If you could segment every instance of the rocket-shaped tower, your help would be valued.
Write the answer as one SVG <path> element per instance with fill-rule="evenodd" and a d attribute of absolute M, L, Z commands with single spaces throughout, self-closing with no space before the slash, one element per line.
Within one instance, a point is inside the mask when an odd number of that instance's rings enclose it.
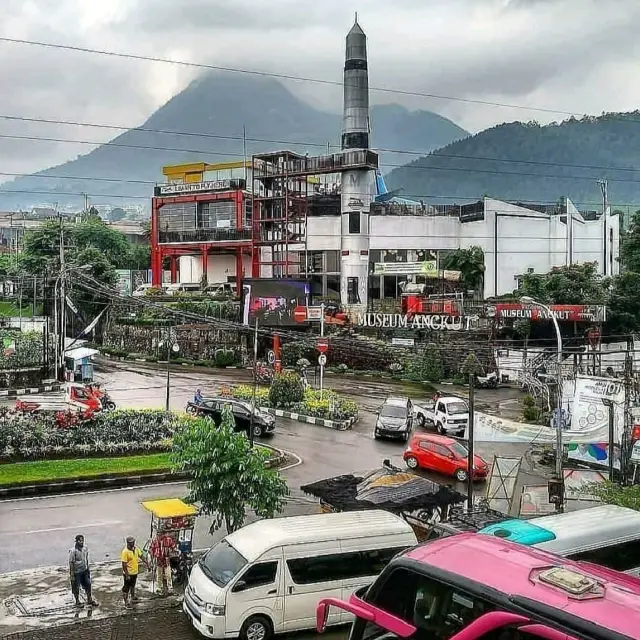
<path fill-rule="evenodd" d="M 341 241 L 342 257 L 341 280 L 341 303 L 353 309 L 367 308 L 369 259 L 369 218 L 370 206 L 375 196 L 375 173 L 365 167 L 343 171 L 341 177 Z M 343 86 L 344 99 L 343 114 L 342 147 L 345 165 L 359 164 L 350 160 L 350 156 L 361 155 L 362 150 L 368 150 L 370 142 L 369 97 L 366 36 L 358 23 L 357 18 L 346 38 L 346 51 Z"/>

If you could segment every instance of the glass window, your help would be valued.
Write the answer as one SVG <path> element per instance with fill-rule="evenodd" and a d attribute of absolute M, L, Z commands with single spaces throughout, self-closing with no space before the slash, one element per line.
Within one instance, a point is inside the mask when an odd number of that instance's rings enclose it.
<path fill-rule="evenodd" d="M 381 251 L 379 250 L 370 250 L 369 254 L 370 262 L 375 263 L 379 263 L 382 261 L 381 258 Z"/>
<path fill-rule="evenodd" d="M 356 578 L 376 576 L 382 571 L 395 555 L 406 549 L 406 547 L 391 548 L 346 553 L 287 560 L 287 565 L 293 581 L 297 584 L 309 584 Z"/>
<path fill-rule="evenodd" d="M 458 442 L 455 442 L 448 447 L 459 457 L 468 457 L 469 453 L 468 449 L 465 446 Z"/>
<path fill-rule="evenodd" d="M 197 218 L 197 226 L 201 229 L 221 229 L 236 228 L 236 206 L 234 200 L 217 200 L 213 201 L 198 203 Z"/>
<path fill-rule="evenodd" d="M 444 457 L 451 457 L 451 453 L 448 448 L 438 444 L 433 444 L 433 449 L 435 452 L 437 454 Z"/>
<path fill-rule="evenodd" d="M 352 212 L 348 214 L 349 216 L 349 234 L 360 234 L 361 230 L 361 216 L 360 212 Z"/>
<path fill-rule="evenodd" d="M 245 582 L 243 590 L 249 589 L 261 586 L 269 585 L 274 583 L 276 578 L 277 568 L 278 563 L 275 561 L 273 562 L 265 562 L 256 564 L 249 568 L 244 575 L 242 575 L 238 582 Z M 239 583 L 237 583 L 233 590 L 235 591 Z"/>
<path fill-rule="evenodd" d="M 449 415 L 455 415 L 466 414 L 469 410 L 467 404 L 463 402 L 452 402 L 447 405 L 447 410 Z"/>
<path fill-rule="evenodd" d="M 380 276 L 371 276 L 369 279 L 369 294 L 370 298 L 375 299 L 380 299 L 381 295 L 380 284 Z"/>
<path fill-rule="evenodd" d="M 199 561 L 199 565 L 204 574 L 218 586 L 223 587 L 227 585 L 242 569 L 247 564 L 247 560 L 225 540 L 223 540 L 208 551 Z"/>
<path fill-rule="evenodd" d="M 340 300 L 340 276 L 327 275 L 326 278 L 326 298 L 334 300 Z"/>
<path fill-rule="evenodd" d="M 307 267 L 309 272 L 314 273 L 322 273 L 324 270 L 323 252 L 309 252 L 307 255 Z"/>
<path fill-rule="evenodd" d="M 568 557 L 573 560 L 584 561 L 599 564 L 618 571 L 628 571 L 640 567 L 640 539 L 636 539 L 625 543 L 607 546 L 579 553 L 573 554 Z"/>
<path fill-rule="evenodd" d="M 383 298 L 397 298 L 397 276 L 382 276 L 383 280 Z"/>
<path fill-rule="evenodd" d="M 404 407 L 393 405 L 384 405 L 380 412 L 380 417 L 407 418 L 407 411 L 406 407 Z"/>
<path fill-rule="evenodd" d="M 322 298 L 324 296 L 323 287 L 323 275 L 312 275 L 310 279 L 311 283 L 311 293 L 312 299 L 318 298 Z"/>
<path fill-rule="evenodd" d="M 325 252 L 325 271 L 328 273 L 340 273 L 340 251 L 331 250 Z"/>

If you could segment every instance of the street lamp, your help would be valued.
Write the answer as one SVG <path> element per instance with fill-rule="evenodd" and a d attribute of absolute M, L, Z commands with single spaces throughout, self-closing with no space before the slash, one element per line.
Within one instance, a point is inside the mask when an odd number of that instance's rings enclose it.
<path fill-rule="evenodd" d="M 162 350 L 166 345 L 167 353 L 166 388 L 165 403 L 165 409 L 168 413 L 170 409 L 170 360 L 172 351 L 177 354 L 180 349 L 175 334 L 171 331 L 171 327 L 167 327 L 167 335 L 166 340 L 159 343 L 158 346 Z"/>
<path fill-rule="evenodd" d="M 562 419 L 562 377 L 561 373 L 562 365 L 562 338 L 558 322 L 550 307 L 528 296 L 523 296 L 520 300 L 522 304 L 530 306 L 535 306 L 544 310 L 552 320 L 556 335 L 557 341 L 557 400 L 556 423 L 556 461 L 555 470 L 558 481 L 562 483 L 563 478 L 562 473 L 562 456 L 563 452 L 562 435 L 563 420 Z"/>
<path fill-rule="evenodd" d="M 54 319 L 56 328 L 57 340 L 57 345 L 55 351 L 55 359 L 56 379 L 60 381 L 60 371 L 64 364 L 64 360 L 66 328 L 66 295 L 64 291 L 65 280 L 67 275 L 72 272 L 86 271 L 92 269 L 92 264 L 86 264 L 79 266 L 71 265 L 62 268 L 60 273 L 55 282 L 54 287 Z M 60 299 L 61 299 L 60 320 L 58 317 L 58 287 L 60 287 Z"/>

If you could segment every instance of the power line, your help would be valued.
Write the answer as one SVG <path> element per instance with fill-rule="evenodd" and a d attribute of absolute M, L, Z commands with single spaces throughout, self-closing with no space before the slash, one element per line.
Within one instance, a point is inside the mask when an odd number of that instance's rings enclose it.
<path fill-rule="evenodd" d="M 321 79 L 295 75 L 261 71 L 201 63 L 128 53 L 103 50 L 77 46 L 23 39 L 4 37 L 0 37 L 0 42 L 33 46 L 82 53 L 149 62 L 168 64 L 185 67 L 250 75 L 318 84 L 343 87 L 344 81 Z M 468 98 L 456 97 L 385 87 L 370 86 L 369 91 L 388 93 L 448 101 L 452 101 L 478 105 L 533 111 L 551 114 L 571 116 L 584 115 L 572 112 L 543 107 L 535 107 Z"/>
<path fill-rule="evenodd" d="M 131 132 L 153 133 L 165 135 L 186 136 L 201 138 L 227 140 L 242 142 L 251 142 L 312 147 L 327 148 L 327 144 L 317 142 L 256 138 L 248 136 L 190 132 L 174 130 L 155 129 L 150 127 L 138 126 L 129 127 L 96 123 L 17 116 L 0 114 L 0 119 L 15 121 L 104 129 Z M 441 153 L 432 149 L 413 150 L 377 147 L 371 149 L 380 152 L 453 159 L 460 159 L 547 166 L 552 166 L 610 171 L 638 172 L 639 168 L 631 167 L 620 167 L 553 162 L 551 161 L 523 160 L 512 158 L 502 158 Z M 332 148 L 341 149 L 340 145 L 328 145 Z M 406 164 L 402 165 L 387 165 L 390 166 L 410 166 Z"/>

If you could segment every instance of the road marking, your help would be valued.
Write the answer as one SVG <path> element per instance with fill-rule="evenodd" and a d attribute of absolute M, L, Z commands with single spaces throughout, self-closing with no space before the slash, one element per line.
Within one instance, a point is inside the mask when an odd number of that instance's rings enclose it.
<path fill-rule="evenodd" d="M 25 531 L 11 532 L 10 533 L 18 533 L 25 535 L 45 533 L 57 531 L 61 531 L 73 529 L 82 529 L 91 528 L 114 525 L 123 524 L 123 521 L 106 521 L 108 522 L 103 522 L 81 525 L 77 525 L 61 527 L 57 527 L 42 529 Z"/>

